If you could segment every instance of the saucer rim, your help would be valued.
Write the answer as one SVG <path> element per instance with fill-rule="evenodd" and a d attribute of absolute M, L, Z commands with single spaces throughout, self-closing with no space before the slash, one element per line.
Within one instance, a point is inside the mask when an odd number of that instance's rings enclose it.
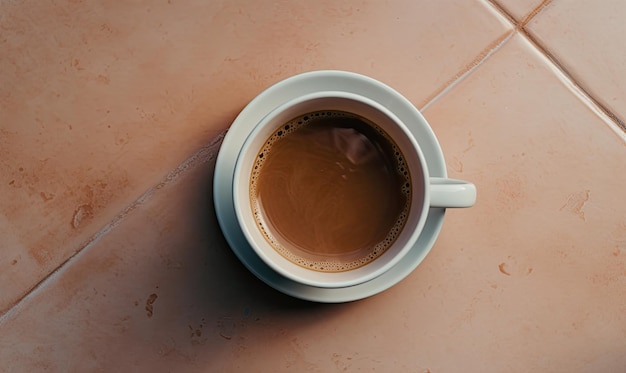
<path fill-rule="evenodd" d="M 322 91 L 337 90 L 361 95 L 374 100 L 384 101 L 385 106 L 396 113 L 414 135 L 423 152 L 431 176 L 447 177 L 444 156 L 432 129 L 411 102 L 399 93 L 386 85 L 370 77 L 350 72 L 334 70 L 320 70 L 295 75 L 272 85 L 248 103 L 233 122 L 223 140 L 216 162 L 214 180 L 213 196 L 218 223 L 231 249 L 243 264 L 257 277 L 272 288 L 296 298 L 323 303 L 337 303 L 353 301 L 369 297 L 388 289 L 406 278 L 423 260 L 430 251 L 440 232 L 445 215 L 445 208 L 430 208 L 422 233 L 405 258 L 383 274 L 364 283 L 342 288 L 321 288 L 297 283 L 277 273 L 258 257 L 247 241 L 238 224 L 234 209 L 233 192 L 233 181 L 235 164 L 242 146 L 258 123 L 275 108 L 294 96 Z"/>

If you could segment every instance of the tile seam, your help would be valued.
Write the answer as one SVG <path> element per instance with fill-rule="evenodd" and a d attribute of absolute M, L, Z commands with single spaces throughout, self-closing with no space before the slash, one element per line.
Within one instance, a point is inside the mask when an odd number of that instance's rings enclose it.
<path fill-rule="evenodd" d="M 543 0 L 540 4 L 530 11 L 519 24 L 519 26 L 518 27 L 522 29 L 538 14 L 548 5 L 553 1 L 551 0 Z"/>
<path fill-rule="evenodd" d="M 532 35 L 526 27 L 528 23 L 552 3 L 552 0 L 544 0 L 526 15 L 521 22 L 517 22 L 511 15 L 494 0 L 484 0 L 489 4 L 498 12 L 506 18 L 514 25 L 516 31 L 528 40 L 531 45 L 539 54 L 543 55 L 556 73 L 558 78 L 566 84 L 581 101 L 589 107 L 620 137 L 626 141 L 626 123 L 591 94 L 588 89 L 575 78 L 553 54 Z"/>
<path fill-rule="evenodd" d="M 514 34 L 516 30 L 509 30 L 493 41 L 484 49 L 469 63 L 449 80 L 438 89 L 435 93 L 428 97 L 420 107 L 419 111 L 424 111 L 455 87 L 479 67 L 509 41 Z"/>
<path fill-rule="evenodd" d="M 16 314 L 21 309 L 20 306 L 40 292 L 52 281 L 60 275 L 75 261 L 83 255 L 103 237 L 124 221 L 127 216 L 150 199 L 154 193 L 165 186 L 174 182 L 190 168 L 203 163 L 211 161 L 216 158 L 219 147 L 227 131 L 227 130 L 221 132 L 210 142 L 201 148 L 174 169 L 169 172 L 155 185 L 147 190 L 138 198 L 128 205 L 110 221 L 89 238 L 81 244 L 79 249 L 78 249 L 53 270 L 51 271 L 36 284 L 24 293 L 24 295 L 15 301 L 0 314 L 0 325 L 11 319 L 12 315 Z"/>
<path fill-rule="evenodd" d="M 512 15 L 498 4 L 495 0 L 483 0 L 487 3 L 497 12 L 505 18 L 517 29 L 518 23 Z"/>
<path fill-rule="evenodd" d="M 532 34 L 528 33 L 524 28 L 518 31 L 533 47 L 538 52 L 546 59 L 559 79 L 565 83 L 579 99 L 597 114 L 600 118 L 604 120 L 611 129 L 622 138 L 626 141 L 626 123 L 621 119 L 598 100 L 587 90 L 583 84 L 579 83 L 569 71 L 559 62 L 557 58 L 540 44 Z"/>

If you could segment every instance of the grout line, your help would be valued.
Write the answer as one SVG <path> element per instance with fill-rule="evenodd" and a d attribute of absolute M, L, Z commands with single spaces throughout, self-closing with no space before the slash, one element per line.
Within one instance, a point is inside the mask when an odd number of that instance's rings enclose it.
<path fill-rule="evenodd" d="M 484 0 L 489 4 L 498 12 L 507 19 L 515 26 L 515 30 L 522 36 L 526 38 L 539 54 L 543 55 L 547 60 L 548 64 L 562 81 L 584 102 L 600 117 L 604 120 L 611 129 L 615 131 L 617 135 L 626 140 L 626 123 L 615 114 L 591 94 L 563 65 L 560 61 L 531 34 L 526 30 L 526 25 L 550 4 L 553 0 L 544 0 L 530 12 L 526 15 L 522 21 L 518 23 L 511 15 L 494 0 Z"/>
<path fill-rule="evenodd" d="M 0 316 L 0 326 L 14 314 L 19 311 L 20 306 L 43 290 L 47 285 L 59 276 L 75 261 L 88 252 L 91 247 L 95 245 L 98 241 L 116 227 L 134 210 L 149 200 L 154 193 L 165 186 L 170 184 L 178 179 L 187 169 L 214 159 L 217 155 L 217 151 L 227 131 L 227 129 L 217 135 L 210 143 L 204 146 L 181 164 L 173 170 L 168 173 L 160 182 L 146 191 L 138 198 L 119 213 L 108 223 L 92 236 L 73 254 L 64 261 L 40 281 L 26 292 L 26 294 L 16 301 Z"/>
<path fill-rule="evenodd" d="M 525 30 L 520 30 L 520 35 L 526 38 L 539 53 L 545 57 L 559 78 L 564 82 L 599 116 L 607 122 L 609 126 L 621 137 L 626 140 L 626 123 L 593 96 L 584 86 L 580 84 L 558 60 L 556 57 L 545 48 L 530 34 Z"/>
<path fill-rule="evenodd" d="M 540 4 L 524 17 L 524 19 L 520 22 L 519 27 L 520 29 L 524 29 L 525 27 L 530 21 L 533 18 L 539 13 L 548 5 L 553 1 L 551 0 L 543 0 Z"/>
<path fill-rule="evenodd" d="M 434 103 L 443 96 L 449 92 L 487 60 L 492 55 L 496 52 L 513 36 L 515 32 L 514 30 L 510 30 L 491 43 L 482 51 L 468 64 L 450 80 L 444 84 L 440 90 L 429 97 L 425 100 L 425 104 L 421 106 L 420 111 L 425 111 Z"/>
<path fill-rule="evenodd" d="M 552 0 L 544 0 L 527 14 L 524 17 L 521 21 L 517 21 L 512 14 L 511 14 L 496 1 L 498 0 L 485 0 L 493 9 L 499 13 L 504 17 L 513 25 L 514 25 L 516 30 L 523 29 L 530 21 L 533 18 L 552 2 Z"/>
<path fill-rule="evenodd" d="M 518 23 L 512 15 L 498 4 L 495 0 L 485 0 L 494 10 L 500 14 L 508 20 L 516 29 L 518 25 Z"/>

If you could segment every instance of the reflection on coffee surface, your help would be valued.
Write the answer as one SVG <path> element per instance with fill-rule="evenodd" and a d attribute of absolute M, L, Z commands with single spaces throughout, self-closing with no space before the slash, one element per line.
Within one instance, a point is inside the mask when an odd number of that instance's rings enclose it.
<path fill-rule="evenodd" d="M 336 272 L 357 268 L 370 262 L 385 252 L 393 243 L 405 224 L 411 200 L 410 175 L 403 156 L 397 146 L 381 128 L 365 119 L 349 113 L 337 111 L 318 111 L 295 118 L 284 124 L 269 137 L 257 156 L 250 179 L 250 197 L 257 225 L 273 248 L 287 259 L 301 266 L 319 271 Z"/>

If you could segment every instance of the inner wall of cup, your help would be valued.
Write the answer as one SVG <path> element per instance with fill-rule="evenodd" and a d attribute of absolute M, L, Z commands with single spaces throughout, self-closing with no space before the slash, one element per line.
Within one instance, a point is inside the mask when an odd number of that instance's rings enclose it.
<path fill-rule="evenodd" d="M 251 134 L 240 155 L 241 167 L 235 181 L 236 193 L 240 207 L 245 209 L 244 229 L 252 241 L 251 244 L 264 261 L 277 271 L 288 277 L 301 282 L 331 286 L 357 280 L 362 279 L 378 271 L 400 259 L 400 256 L 407 252 L 416 241 L 425 220 L 427 210 L 425 206 L 426 190 L 426 177 L 415 140 L 411 140 L 411 135 L 390 117 L 378 109 L 358 100 L 342 97 L 319 97 L 297 103 L 280 109 L 279 113 L 271 113 Z M 383 255 L 362 267 L 343 272 L 319 272 L 304 268 L 284 258 L 268 244 L 256 225 L 249 201 L 249 184 L 251 171 L 256 157 L 267 138 L 282 125 L 292 119 L 316 110 L 345 111 L 364 117 L 380 126 L 396 143 L 405 157 L 412 181 L 412 196 L 411 207 L 404 227 L 394 243 Z"/>

